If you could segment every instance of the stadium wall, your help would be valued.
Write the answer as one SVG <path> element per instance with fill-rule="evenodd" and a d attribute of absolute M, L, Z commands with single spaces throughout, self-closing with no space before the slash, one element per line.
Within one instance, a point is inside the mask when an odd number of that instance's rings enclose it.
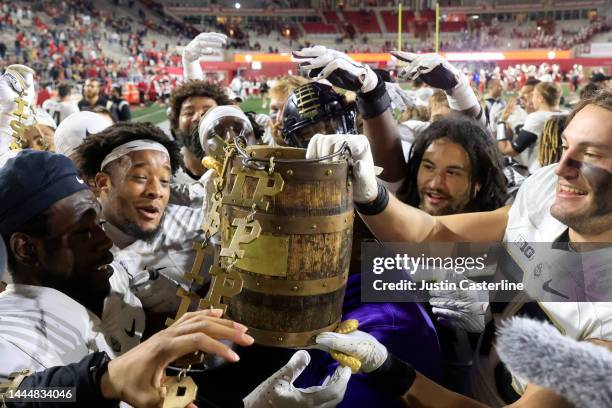
<path fill-rule="evenodd" d="M 226 62 L 202 62 L 203 71 L 222 71 L 226 73 L 225 77 L 227 81 L 236 76 L 239 69 L 242 77 L 251 80 L 261 76 L 268 77 L 282 76 L 290 74 L 297 74 L 297 64 L 290 61 L 290 56 L 279 54 L 235 54 L 234 61 Z M 550 64 L 554 63 L 559 65 L 562 71 L 569 71 L 575 63 L 581 65 L 587 70 L 596 68 L 611 74 L 612 70 L 612 57 L 590 58 L 574 58 L 569 54 L 561 54 L 557 52 L 554 59 L 549 58 L 546 52 L 542 52 L 539 58 L 532 57 L 524 58 L 505 58 L 517 54 L 501 53 L 486 53 L 495 55 L 499 57 L 503 54 L 503 58 L 486 58 L 486 55 L 480 58 L 475 58 L 475 53 L 448 53 L 452 61 L 472 63 L 479 62 L 494 62 L 503 69 L 519 64 L 526 64 L 539 65 L 546 62 Z M 388 53 L 376 53 L 368 54 L 351 54 L 351 56 L 360 61 L 367 62 L 378 68 L 393 69 L 393 64 Z M 168 68 L 171 74 L 181 76 L 183 68 Z M 254 64 L 261 67 L 260 69 L 253 69 Z M 250 62 L 246 62 L 245 57 L 247 55 Z M 461 58 L 461 55 L 466 55 L 466 58 Z"/>

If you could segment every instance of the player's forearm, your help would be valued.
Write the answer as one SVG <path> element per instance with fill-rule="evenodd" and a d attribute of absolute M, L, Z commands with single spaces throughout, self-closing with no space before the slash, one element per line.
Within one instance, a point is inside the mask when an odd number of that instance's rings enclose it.
<path fill-rule="evenodd" d="M 485 408 L 486 406 L 459 394 L 450 391 L 430 380 L 421 374 L 410 364 L 389 353 L 383 363 L 373 371 L 369 372 L 366 378 L 372 387 L 384 393 L 397 398 L 412 408 L 424 407 L 433 408 Z"/>
<path fill-rule="evenodd" d="M 370 216 L 361 215 L 364 221 L 380 241 L 387 242 L 424 242 L 430 237 L 434 229 L 436 223 L 434 217 L 416 208 L 406 205 L 390 194 L 388 205 L 384 211 L 378 215 Z"/>
<path fill-rule="evenodd" d="M 507 156 L 513 157 L 517 155 L 518 153 L 514 150 L 510 141 L 508 140 L 501 140 L 503 141 L 498 141 L 498 147 L 501 153 Z"/>
<path fill-rule="evenodd" d="M 64 402 L 21 402 L 11 402 L 6 405 L 10 407 L 52 407 L 65 407 L 69 399 L 83 406 L 112 407 L 117 406 L 117 401 L 107 399 L 100 390 L 101 372 L 106 356 L 99 351 L 86 356 L 79 362 L 62 366 L 52 367 L 42 371 L 34 373 L 24 379 L 17 390 L 39 390 L 53 388 L 59 391 L 70 389 L 74 395 L 63 394 L 62 398 L 67 398 Z"/>
<path fill-rule="evenodd" d="M 408 407 L 415 408 L 488 408 L 488 406 L 467 397 L 451 391 L 430 380 L 423 375 L 417 372 L 414 382 L 408 391 L 402 396 L 402 400 Z"/>
<path fill-rule="evenodd" d="M 361 215 L 365 222 L 378 239 L 384 242 L 495 242 L 502 240 L 508 220 L 509 205 L 494 211 L 438 216 L 434 217 L 416 208 L 406 205 L 393 196 L 389 194 L 389 202 L 385 210 L 376 215 L 370 216 Z"/>
<path fill-rule="evenodd" d="M 406 166 L 400 138 L 399 129 L 390 109 L 388 109 L 383 113 L 373 118 L 364 120 L 364 134 L 368 137 L 371 147 L 375 166 L 383 167 L 384 171 L 378 176 L 383 180 L 389 182 L 395 182 L 405 177 Z"/>

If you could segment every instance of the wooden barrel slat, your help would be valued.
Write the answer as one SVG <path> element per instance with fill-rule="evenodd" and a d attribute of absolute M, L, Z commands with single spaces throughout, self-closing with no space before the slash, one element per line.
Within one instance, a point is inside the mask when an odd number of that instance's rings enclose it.
<path fill-rule="evenodd" d="M 289 179 L 285 178 L 285 185 L 282 193 L 269 198 L 270 206 L 269 212 L 281 215 L 331 215 L 345 212 L 352 204 L 352 197 L 348 196 L 347 191 L 346 180 L 338 180 L 330 182 L 322 182 L 316 181 L 309 183 L 297 181 L 293 182 Z M 258 182 L 255 178 L 247 177 L 242 192 L 242 197 L 252 197 Z"/>
<path fill-rule="evenodd" d="M 259 329 L 290 332 L 302 332 L 327 326 L 338 319 L 344 297 L 345 287 L 337 291 L 331 293 L 315 296 L 294 297 L 273 295 L 266 295 L 248 290 L 243 290 L 240 295 L 230 298 L 231 317 L 239 316 L 243 323 L 248 321 L 248 325 Z"/>
<path fill-rule="evenodd" d="M 347 270 L 350 261 L 351 241 L 352 236 L 344 232 L 339 233 L 313 235 L 292 235 L 289 242 L 289 253 L 309 253 L 315 255 L 308 257 L 301 257 L 297 256 L 289 258 L 287 278 L 293 280 L 304 280 L 326 278 L 342 274 Z"/>

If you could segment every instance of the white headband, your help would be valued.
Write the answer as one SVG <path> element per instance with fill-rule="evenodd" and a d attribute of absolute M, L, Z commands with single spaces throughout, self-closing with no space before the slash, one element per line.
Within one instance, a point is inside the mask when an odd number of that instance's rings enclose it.
<path fill-rule="evenodd" d="M 111 151 L 104 159 L 101 164 L 100 169 L 101 170 L 109 163 L 123 156 L 135 151 L 146 150 L 152 150 L 161 152 L 166 154 L 169 158 L 170 156 L 168 150 L 164 146 L 159 143 L 152 140 L 146 139 L 142 139 L 129 142 L 118 146 Z"/>

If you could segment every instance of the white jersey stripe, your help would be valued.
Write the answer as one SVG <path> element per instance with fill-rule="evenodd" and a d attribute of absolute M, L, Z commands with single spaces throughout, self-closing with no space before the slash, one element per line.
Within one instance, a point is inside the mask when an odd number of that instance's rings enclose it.
<path fill-rule="evenodd" d="M 59 348 L 68 347 L 72 346 L 75 342 L 74 339 L 70 339 L 58 330 L 53 330 L 48 325 L 44 330 L 39 326 L 33 326 L 25 323 L 7 320 L 3 319 L 2 327 L 0 327 L 0 334 L 4 334 L 7 339 L 11 334 L 19 339 L 22 335 L 27 337 L 31 334 L 35 336 L 44 335 L 47 339 L 47 340 Z"/>

